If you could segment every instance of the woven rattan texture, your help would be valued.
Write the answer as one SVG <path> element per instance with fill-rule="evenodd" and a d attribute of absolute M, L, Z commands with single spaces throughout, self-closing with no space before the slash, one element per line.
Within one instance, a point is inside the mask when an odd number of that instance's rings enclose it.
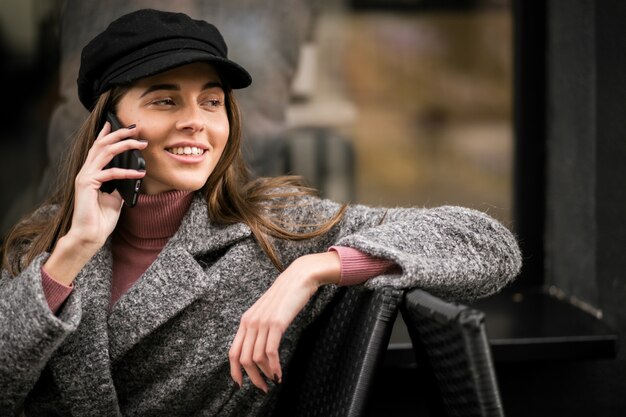
<path fill-rule="evenodd" d="M 457 314 L 451 318 L 449 314 L 452 309 L 448 309 L 442 314 L 432 308 L 440 304 L 430 304 L 428 308 L 408 303 L 403 308 L 403 317 L 410 322 L 409 330 L 414 345 L 421 344 L 416 350 L 418 363 L 425 360 L 434 374 L 443 400 L 445 412 L 448 416 L 504 416 L 483 323 L 484 316 L 481 312 L 468 308 L 459 308 Z M 420 298 L 412 298 L 410 301 L 414 302 Z"/>
<path fill-rule="evenodd" d="M 305 333 L 301 339 L 289 369 L 285 377 L 274 416 L 305 417 L 355 417 L 363 414 L 374 376 L 385 354 L 393 325 L 402 296 L 402 291 L 389 288 L 373 291 L 367 291 L 354 288 L 343 288 L 316 321 Z"/>

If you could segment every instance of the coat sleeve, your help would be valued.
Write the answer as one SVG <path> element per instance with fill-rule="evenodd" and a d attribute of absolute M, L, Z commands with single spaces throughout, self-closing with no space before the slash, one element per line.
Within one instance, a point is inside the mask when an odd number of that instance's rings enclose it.
<path fill-rule="evenodd" d="M 315 239 L 315 247 L 308 250 L 325 250 L 326 245 L 337 245 L 351 247 L 371 255 L 394 261 L 402 270 L 402 274 L 378 276 L 367 281 L 364 285 L 369 288 L 388 286 L 399 288 L 418 287 L 447 299 L 468 301 L 496 293 L 516 277 L 521 269 L 521 255 L 516 239 L 507 228 L 483 212 L 467 208 L 448 206 L 433 208 L 374 208 L 361 205 L 349 206 L 340 224 L 324 238 Z M 322 220 L 329 217 L 338 210 L 339 205 L 327 200 L 307 198 L 304 203 L 287 215 L 293 225 L 311 224 L 312 219 Z"/>
<path fill-rule="evenodd" d="M 77 328 L 81 315 L 79 292 L 74 291 L 56 317 L 49 307 L 43 291 L 41 275 L 41 267 L 49 255 L 45 253 L 40 255 L 16 277 L 12 277 L 4 270 L 0 281 L 0 409 L 17 411 L 36 382 L 49 359 L 65 338 Z"/>

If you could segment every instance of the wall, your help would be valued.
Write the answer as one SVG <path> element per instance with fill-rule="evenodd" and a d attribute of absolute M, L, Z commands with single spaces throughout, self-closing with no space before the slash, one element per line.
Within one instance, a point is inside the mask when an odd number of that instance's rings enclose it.
<path fill-rule="evenodd" d="M 626 100 L 626 60 L 624 56 L 626 39 L 623 35 L 623 23 L 626 19 L 626 2 L 595 2 L 591 0 L 551 0 L 548 4 L 548 34 L 547 57 L 548 82 L 547 97 L 547 177 L 545 247 L 546 267 L 546 283 L 563 289 L 566 293 L 592 305 L 620 332 L 623 341 L 626 337 L 626 258 L 623 253 L 626 248 L 626 225 L 621 221 L 626 211 L 626 149 L 624 111 Z"/>

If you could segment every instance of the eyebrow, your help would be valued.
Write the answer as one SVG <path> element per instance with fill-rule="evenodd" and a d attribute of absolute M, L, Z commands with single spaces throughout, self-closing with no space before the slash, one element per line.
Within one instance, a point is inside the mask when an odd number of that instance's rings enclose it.
<path fill-rule="evenodd" d="M 180 86 L 176 84 L 155 84 L 150 86 L 141 94 L 140 98 L 152 92 L 160 90 L 180 91 Z M 219 88 L 223 89 L 222 83 L 215 81 L 210 81 L 203 85 L 201 91 L 213 88 Z"/>

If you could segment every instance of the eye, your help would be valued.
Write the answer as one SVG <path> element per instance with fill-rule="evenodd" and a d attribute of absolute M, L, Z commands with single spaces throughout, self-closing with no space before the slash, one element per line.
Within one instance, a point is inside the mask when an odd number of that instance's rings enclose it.
<path fill-rule="evenodd" d="M 213 109 L 221 107 L 223 104 L 222 100 L 221 100 L 217 98 L 208 98 L 210 99 L 205 99 L 202 103 L 202 105 Z"/>
<path fill-rule="evenodd" d="M 171 106 L 175 104 L 174 100 L 173 99 L 168 97 L 169 98 L 162 98 L 156 99 L 151 101 L 151 104 L 159 106 Z"/>
<path fill-rule="evenodd" d="M 224 105 L 224 101 L 222 97 L 218 94 L 208 94 L 199 100 L 200 105 L 207 109 L 212 110 L 218 109 Z"/>

